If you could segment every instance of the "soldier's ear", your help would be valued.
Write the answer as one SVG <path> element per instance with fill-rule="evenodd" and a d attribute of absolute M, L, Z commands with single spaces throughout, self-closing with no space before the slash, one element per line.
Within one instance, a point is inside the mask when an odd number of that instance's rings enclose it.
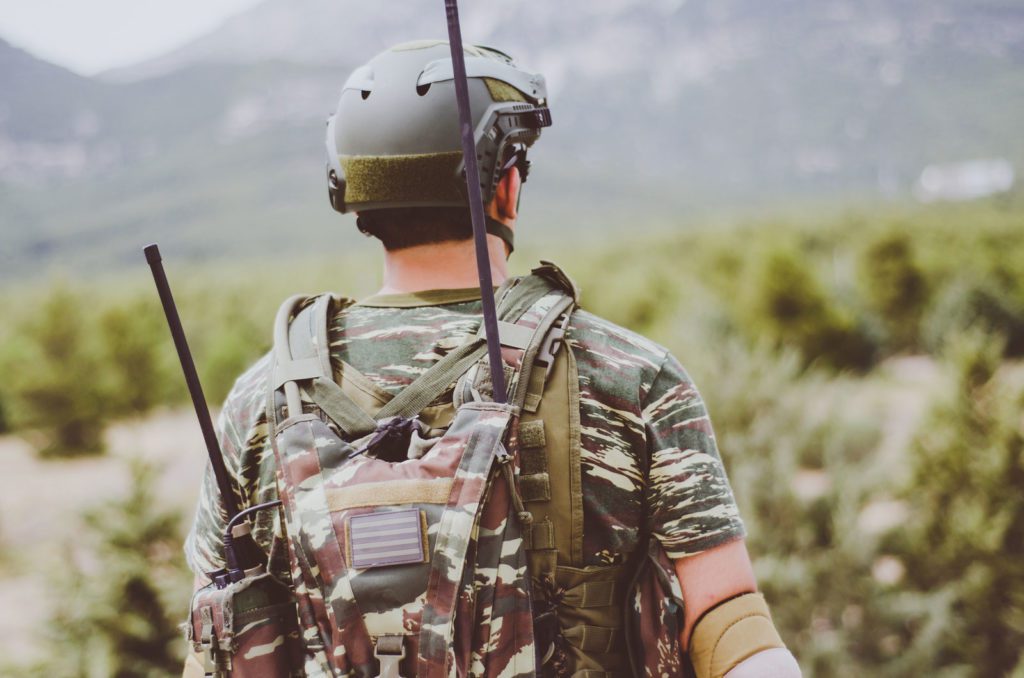
<path fill-rule="evenodd" d="M 517 220 L 518 208 L 522 184 L 521 176 L 517 167 L 513 166 L 503 174 L 498 183 L 495 193 L 495 209 L 498 219 L 504 222 Z"/>

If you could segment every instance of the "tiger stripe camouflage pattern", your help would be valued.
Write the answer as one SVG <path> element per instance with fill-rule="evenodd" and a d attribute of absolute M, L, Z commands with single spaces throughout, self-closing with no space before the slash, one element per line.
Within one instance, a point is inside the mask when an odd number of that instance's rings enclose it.
<path fill-rule="evenodd" d="M 743 536 L 743 529 L 716 447 L 713 431 L 700 395 L 682 367 L 664 348 L 587 312 L 577 310 L 567 327 L 566 342 L 579 368 L 584 524 L 583 566 L 625 565 L 645 529 L 657 539 L 669 558 L 684 557 Z M 339 310 L 331 320 L 329 340 L 337 377 L 354 379 L 356 387 L 384 402 L 477 331 L 480 317 L 479 294 L 472 290 L 442 290 L 411 295 L 382 295 Z M 275 465 L 267 434 L 265 403 L 267 363 L 264 358 L 239 379 L 228 398 L 219 421 L 221 439 L 231 472 L 238 480 L 242 505 L 276 498 Z M 209 472 L 186 549 L 192 569 L 203 572 L 218 569 L 223 559 L 218 534 L 225 519 Z M 285 576 L 292 575 L 295 586 L 311 600 L 301 614 L 306 622 L 323 617 L 325 604 L 314 592 L 316 582 L 305 582 L 283 542 L 284 528 L 272 513 L 257 521 L 255 538 L 271 552 L 272 567 Z M 471 675 L 484 675 L 485 658 L 476 656 L 470 631 L 460 627 L 453 650 L 471 664 Z M 512 581 L 524 565 L 515 565 L 513 554 L 499 554 L 511 562 L 492 573 L 477 573 L 489 586 L 497 586 L 499 573 L 508 570 Z M 489 532 L 517 529 L 498 520 L 493 526 L 482 524 L 477 549 L 487 549 Z M 315 652 L 318 641 L 307 623 L 307 644 Z M 479 635 L 487 619 L 473 619 Z M 341 372 L 345 364 L 358 369 Z"/>

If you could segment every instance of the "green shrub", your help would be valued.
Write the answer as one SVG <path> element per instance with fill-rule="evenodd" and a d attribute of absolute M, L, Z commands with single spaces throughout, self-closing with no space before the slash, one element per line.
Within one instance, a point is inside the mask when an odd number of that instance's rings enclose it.
<path fill-rule="evenodd" d="M 103 367 L 85 308 L 88 300 L 58 285 L 18 329 L 20 341 L 14 352 L 10 382 L 12 420 L 16 427 L 35 430 L 42 436 L 39 451 L 43 457 L 61 457 L 100 453 L 103 447 L 102 435 L 106 413 L 102 385 Z"/>
<path fill-rule="evenodd" d="M 131 464 L 131 486 L 126 496 L 108 501 L 82 515 L 83 531 L 69 547 L 69 556 L 50 577 L 53 595 L 51 618 L 45 626 L 47 660 L 27 673 L 78 678 L 136 677 L 153 678 L 180 675 L 184 657 L 184 642 L 176 624 L 185 617 L 190 579 L 181 556 L 180 515 L 157 509 L 153 497 L 155 469 L 137 461 Z"/>
<path fill-rule="evenodd" d="M 950 338 L 972 329 L 988 334 L 1001 334 L 1005 339 L 1005 351 L 1008 356 L 1024 356 L 1024 306 L 1016 300 L 1009 290 L 994 281 L 963 276 L 945 287 L 938 296 L 923 323 L 923 339 L 926 347 L 936 355 L 943 353 Z"/>
<path fill-rule="evenodd" d="M 978 330 L 952 338 L 947 345 L 947 360 L 956 388 L 936 396 L 934 407 L 911 448 L 913 475 L 904 495 L 912 510 L 906 525 L 891 536 L 889 547 L 905 564 L 907 597 L 916 596 L 919 601 L 899 635 L 901 641 L 899 667 L 913 665 L 915 675 L 953 671 L 975 676 L 1008 675 L 1024 666 L 1024 439 L 1024 388 L 1001 380 L 998 373 L 1003 345 Z"/>
<path fill-rule="evenodd" d="M 913 350 L 919 346 L 919 329 L 921 318 L 928 301 L 928 287 L 924 272 L 916 261 L 911 238 L 904 232 L 892 231 L 884 233 L 868 245 L 862 253 L 859 262 L 859 283 L 868 308 L 877 315 L 885 331 L 890 350 Z"/>
<path fill-rule="evenodd" d="M 168 352 L 162 348 L 170 340 L 159 306 L 155 300 L 139 298 L 107 308 L 101 313 L 99 319 L 99 337 L 102 349 L 105 402 L 111 414 L 116 416 L 144 414 L 157 405 L 169 401 L 172 392 L 171 383 L 176 376 L 167 367 L 164 355 Z"/>
<path fill-rule="evenodd" d="M 807 265 L 793 250 L 777 249 L 768 253 L 756 262 L 740 312 L 746 332 L 756 338 L 766 338 L 778 344 L 797 348 L 806 363 L 817 362 L 834 368 L 866 369 L 874 362 L 875 348 L 864 330 L 858 326 L 851 313 L 840 308 L 827 296 Z"/>

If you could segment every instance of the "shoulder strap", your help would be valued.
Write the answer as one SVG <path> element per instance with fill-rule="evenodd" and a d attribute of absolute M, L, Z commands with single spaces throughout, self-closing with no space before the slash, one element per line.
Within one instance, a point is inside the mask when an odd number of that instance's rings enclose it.
<path fill-rule="evenodd" d="M 275 332 L 275 351 L 274 390 L 289 383 L 308 382 L 303 390 L 347 435 L 358 436 L 376 429 L 376 421 L 365 412 L 334 382 L 327 333 L 327 325 L 332 305 L 331 294 L 316 296 L 310 304 L 308 297 L 294 297 L 288 300 L 279 312 Z M 296 308 L 301 307 L 298 313 L 289 321 Z M 289 417 L 300 412 L 289 412 Z M 346 299 L 342 303 L 352 303 Z"/>
<path fill-rule="evenodd" d="M 384 406 L 376 415 L 377 420 L 394 416 L 411 417 L 416 415 L 437 398 L 459 377 L 486 355 L 486 344 L 483 336 L 478 335 L 447 355 L 426 371 Z M 543 297 L 557 288 L 549 279 L 532 275 L 512 279 L 499 290 L 499 336 L 504 344 L 510 325 L 521 318 L 523 314 Z"/>
<path fill-rule="evenodd" d="M 487 354 L 484 336 L 475 336 L 434 364 L 372 416 L 361 408 L 333 379 L 327 328 L 334 300 L 328 293 L 314 298 L 299 296 L 285 302 L 278 314 L 275 330 L 275 368 L 272 388 L 277 389 L 302 383 L 304 393 L 350 437 L 361 437 L 376 429 L 378 421 L 391 417 L 413 417 L 435 400 L 459 377 Z M 500 335 L 512 334 L 515 322 L 544 296 L 559 289 L 568 295 L 556 304 L 557 313 L 549 313 L 551 323 L 575 301 L 575 287 L 562 282 L 568 280 L 554 265 L 546 263 L 531 275 L 511 279 L 499 289 L 498 310 L 502 328 Z M 542 347 L 540 341 L 551 326 L 546 315 L 541 325 L 533 331 L 528 342 L 518 338 L 519 347 L 529 349 L 534 345 L 533 358 Z M 514 396 L 521 401 L 525 396 L 526 385 L 519 379 Z M 352 303 L 346 298 L 335 303 Z"/>

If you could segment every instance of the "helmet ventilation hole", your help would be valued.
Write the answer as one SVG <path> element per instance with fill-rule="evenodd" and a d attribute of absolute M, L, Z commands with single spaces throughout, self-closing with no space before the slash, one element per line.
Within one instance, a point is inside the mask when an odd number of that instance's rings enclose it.
<path fill-rule="evenodd" d="M 361 96 L 363 100 L 364 100 L 368 99 L 371 93 L 371 91 L 367 90 L 362 90 L 361 92 Z"/>
<path fill-rule="evenodd" d="M 431 86 L 431 83 L 427 83 L 425 84 L 421 84 L 417 85 L 416 90 L 418 95 L 422 97 L 422 96 L 426 95 L 429 90 Z"/>

